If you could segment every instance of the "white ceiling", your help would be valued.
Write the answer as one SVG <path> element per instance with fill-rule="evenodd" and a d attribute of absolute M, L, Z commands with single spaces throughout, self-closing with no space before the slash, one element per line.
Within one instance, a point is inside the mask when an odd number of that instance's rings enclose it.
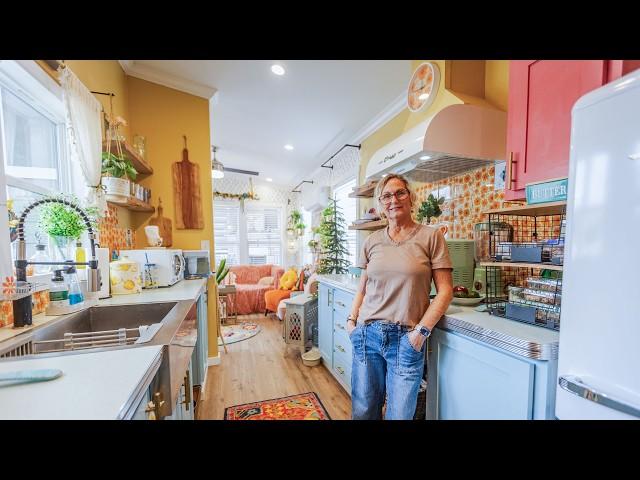
<path fill-rule="evenodd" d="M 344 144 L 353 142 L 364 127 L 398 100 L 404 93 L 411 74 L 411 61 L 315 60 L 277 61 L 259 60 L 136 60 L 126 62 L 134 70 L 145 71 L 148 79 L 166 77 L 174 82 L 164 83 L 181 89 L 183 80 L 194 85 L 198 92 L 216 92 L 211 99 L 211 140 L 218 148 L 217 158 L 227 167 L 261 172 L 255 183 L 262 183 L 267 176 L 273 178 L 273 183 L 292 187 L 331 156 Z M 287 73 L 283 76 L 274 75 L 270 68 L 274 62 L 284 66 Z M 282 147 L 287 143 L 294 146 L 294 151 L 287 151 Z"/>

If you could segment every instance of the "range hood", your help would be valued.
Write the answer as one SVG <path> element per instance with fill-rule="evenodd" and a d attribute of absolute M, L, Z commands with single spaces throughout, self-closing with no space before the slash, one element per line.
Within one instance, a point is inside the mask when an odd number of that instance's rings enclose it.
<path fill-rule="evenodd" d="M 380 179 L 384 174 L 395 173 L 402 174 L 412 181 L 419 182 L 433 182 L 464 173 L 506 159 L 506 113 L 500 110 L 475 104 L 456 104 L 444 108 L 400 136 L 377 151 L 368 163 L 366 171 L 366 180 Z"/>

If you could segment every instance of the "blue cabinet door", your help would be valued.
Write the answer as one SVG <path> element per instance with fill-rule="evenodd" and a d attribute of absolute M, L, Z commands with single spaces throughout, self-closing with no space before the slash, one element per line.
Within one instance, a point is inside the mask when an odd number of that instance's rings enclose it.
<path fill-rule="evenodd" d="M 427 419 L 533 419 L 534 377 L 535 364 L 518 359 L 487 346 L 484 346 L 456 334 L 435 329 L 430 340 L 431 349 L 428 362 Z"/>
<path fill-rule="evenodd" d="M 208 364 L 208 338 L 207 293 L 206 291 L 197 299 L 197 325 L 198 331 L 197 336 L 197 340 L 192 357 L 193 381 L 193 385 L 198 385 L 203 386 L 205 381 Z"/>
<path fill-rule="evenodd" d="M 332 370 L 333 334 L 333 289 L 321 283 L 318 290 L 318 347 L 322 355 L 323 361 L 328 369 Z"/>

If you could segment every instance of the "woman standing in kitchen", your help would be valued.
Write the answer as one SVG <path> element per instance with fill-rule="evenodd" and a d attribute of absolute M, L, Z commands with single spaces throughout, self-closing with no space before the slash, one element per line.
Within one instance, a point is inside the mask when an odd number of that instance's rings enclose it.
<path fill-rule="evenodd" d="M 414 419 L 419 388 L 423 375 L 426 339 L 448 307 L 453 295 L 452 266 L 444 236 L 438 229 L 413 222 L 411 214 L 416 198 L 406 178 L 400 175 L 387 175 L 377 184 L 374 195 L 378 202 L 378 211 L 388 219 L 388 226 L 370 235 L 364 243 L 358 265 L 363 271 L 347 323 L 347 330 L 353 346 L 352 377 L 352 419 L 382 420 L 382 408 L 386 398 L 386 419 Z M 438 292 L 430 303 L 430 293 L 432 278 Z"/>

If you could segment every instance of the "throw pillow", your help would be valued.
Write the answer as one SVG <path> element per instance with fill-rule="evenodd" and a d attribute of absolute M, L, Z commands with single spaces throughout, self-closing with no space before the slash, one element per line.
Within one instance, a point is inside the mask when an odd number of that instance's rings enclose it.
<path fill-rule="evenodd" d="M 280 279 L 280 289 L 287 290 L 291 290 L 295 287 L 298 275 L 295 269 L 291 267 L 291 269 L 284 273 Z"/>
<path fill-rule="evenodd" d="M 266 276 L 268 277 L 263 277 L 259 279 L 258 284 L 268 286 L 273 285 L 274 281 L 274 277 L 272 276 Z"/>

